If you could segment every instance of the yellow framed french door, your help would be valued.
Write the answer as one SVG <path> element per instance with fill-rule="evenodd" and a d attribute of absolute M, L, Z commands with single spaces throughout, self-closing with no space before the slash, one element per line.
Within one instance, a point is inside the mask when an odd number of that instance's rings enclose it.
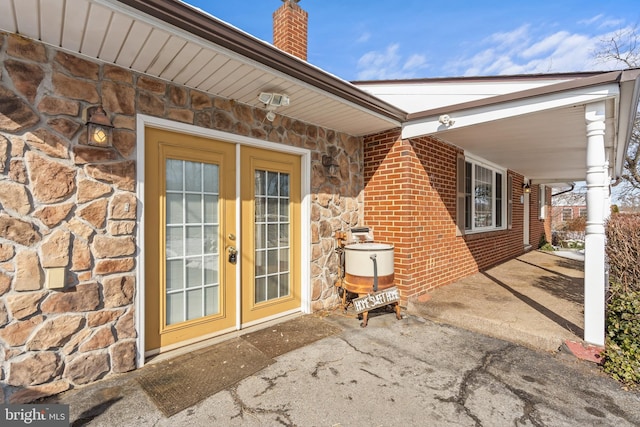
<path fill-rule="evenodd" d="M 241 147 L 241 154 L 241 213 L 242 233 L 241 246 L 242 266 L 241 290 L 242 294 L 241 315 L 241 323 L 250 323 L 301 307 L 301 283 L 300 270 L 301 250 L 300 246 L 301 230 L 301 197 L 300 156 L 250 147 Z"/>
<path fill-rule="evenodd" d="M 235 326 L 236 322 L 236 265 L 228 260 L 227 247 L 235 245 L 236 223 L 236 173 L 235 144 L 147 127 L 145 137 L 145 302 L 145 351 L 149 352 L 184 342 L 198 339 Z"/>

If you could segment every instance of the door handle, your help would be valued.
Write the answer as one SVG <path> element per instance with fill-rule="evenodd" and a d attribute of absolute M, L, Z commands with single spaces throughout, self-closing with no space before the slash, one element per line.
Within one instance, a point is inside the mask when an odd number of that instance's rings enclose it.
<path fill-rule="evenodd" d="M 227 248 L 228 254 L 228 261 L 233 264 L 235 264 L 237 261 L 237 251 L 236 247 L 232 246 L 230 246 Z"/>

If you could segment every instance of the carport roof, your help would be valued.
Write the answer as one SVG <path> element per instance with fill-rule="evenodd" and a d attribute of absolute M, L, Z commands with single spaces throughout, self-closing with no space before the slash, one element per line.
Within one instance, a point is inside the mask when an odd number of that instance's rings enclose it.
<path fill-rule="evenodd" d="M 588 104 L 601 101 L 605 103 L 606 125 L 605 144 L 613 177 L 621 172 L 638 105 L 640 68 L 621 71 L 461 78 L 354 82 L 357 86 L 408 111 L 408 116 L 402 127 L 403 138 L 411 138 L 432 135 L 462 148 L 466 151 L 496 164 L 516 171 L 538 183 L 555 183 L 584 180 L 586 175 L 586 130 L 585 109 Z M 448 116 L 451 125 L 442 124 L 443 116 Z"/>

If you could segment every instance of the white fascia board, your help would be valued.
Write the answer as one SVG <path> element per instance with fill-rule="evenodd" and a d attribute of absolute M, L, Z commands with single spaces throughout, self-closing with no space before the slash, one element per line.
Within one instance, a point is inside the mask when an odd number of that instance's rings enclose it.
<path fill-rule="evenodd" d="M 630 138 L 631 133 L 635 122 L 635 118 L 638 113 L 638 106 L 640 94 L 640 75 L 635 79 L 621 83 L 621 94 L 619 99 L 618 126 L 618 131 L 616 143 L 615 163 L 612 177 L 617 178 L 622 172 Z"/>
<path fill-rule="evenodd" d="M 449 110 L 442 109 L 442 115 L 446 114 L 454 121 L 454 125 L 446 126 L 439 121 L 441 115 L 437 115 L 411 120 L 404 124 L 402 130 L 402 138 L 407 139 L 416 137 L 436 134 L 441 132 L 518 116 L 575 105 L 582 105 L 619 96 L 619 84 L 608 84 L 602 86 L 577 89 L 565 92 L 553 93 L 547 95 L 521 99 L 493 105 L 482 106 L 459 111 L 455 111 L 455 105 Z"/>
<path fill-rule="evenodd" d="M 556 79 L 552 80 L 508 80 L 501 82 L 471 82 L 463 83 L 441 82 L 425 83 L 375 84 L 355 84 L 361 89 L 411 114 L 417 112 L 473 101 L 490 98 L 496 96 L 524 91 L 565 82 L 570 79 Z"/>

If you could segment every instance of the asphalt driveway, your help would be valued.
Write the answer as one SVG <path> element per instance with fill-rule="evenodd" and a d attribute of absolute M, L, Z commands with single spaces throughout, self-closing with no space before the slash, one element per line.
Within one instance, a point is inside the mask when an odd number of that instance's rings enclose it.
<path fill-rule="evenodd" d="M 624 390 L 592 363 L 580 360 L 568 354 L 538 351 L 506 341 L 406 314 L 400 321 L 391 312 L 372 315 L 367 328 L 360 328 L 357 319 L 336 311 L 318 319 L 336 329 L 336 333 L 276 357 L 273 363 L 171 417 L 165 417 L 135 379 L 142 370 L 62 394 L 47 401 L 70 404 L 72 425 L 119 426 L 393 426 L 640 426 L 640 394 Z"/>

